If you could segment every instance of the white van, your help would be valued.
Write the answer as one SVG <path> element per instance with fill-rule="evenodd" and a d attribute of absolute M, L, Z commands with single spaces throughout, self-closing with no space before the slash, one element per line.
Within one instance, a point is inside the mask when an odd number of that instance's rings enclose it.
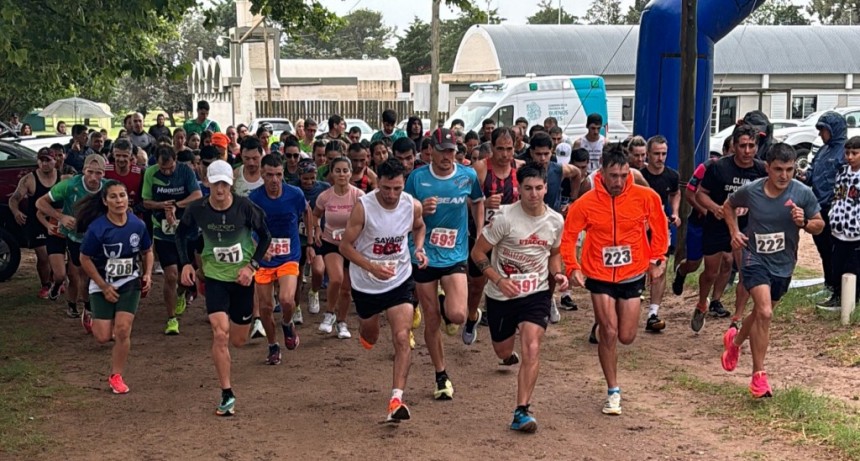
<path fill-rule="evenodd" d="M 555 117 L 563 129 L 578 126 L 584 127 L 588 114 L 597 113 L 603 117 L 604 123 L 608 120 L 605 84 L 601 76 L 554 76 L 510 78 L 487 83 L 475 83 L 469 86 L 476 90 L 449 118 L 445 125 L 449 127 L 451 121 L 457 119 L 464 120 L 464 132 L 472 130 L 479 132 L 483 121 L 488 118 L 494 120 L 497 127 L 512 126 L 517 118 L 524 117 L 529 121 L 529 126 L 542 123 L 546 117 Z"/>

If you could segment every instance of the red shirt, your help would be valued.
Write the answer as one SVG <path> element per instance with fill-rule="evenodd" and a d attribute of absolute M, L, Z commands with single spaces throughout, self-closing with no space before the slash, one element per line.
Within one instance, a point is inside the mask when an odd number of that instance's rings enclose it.
<path fill-rule="evenodd" d="M 115 180 L 121 182 L 126 186 L 129 199 L 129 208 L 132 209 L 138 203 L 142 188 L 143 176 L 139 167 L 135 165 L 131 167 L 130 172 L 124 176 L 119 175 L 115 170 L 115 165 L 111 164 L 107 164 L 105 168 L 105 173 L 104 178 L 110 180 Z"/>

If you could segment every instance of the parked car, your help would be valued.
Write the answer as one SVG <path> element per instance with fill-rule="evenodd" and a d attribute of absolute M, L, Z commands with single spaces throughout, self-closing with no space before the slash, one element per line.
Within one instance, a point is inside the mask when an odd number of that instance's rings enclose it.
<path fill-rule="evenodd" d="M 824 144 L 822 138 L 819 136 L 813 140 L 812 146 L 807 159 L 810 165 L 815 155 L 821 148 Z M 846 139 L 849 139 L 855 136 L 860 136 L 860 127 L 847 128 Z M 803 171 L 805 171 L 808 165 L 804 165 L 804 168 L 797 167 Z"/>
<path fill-rule="evenodd" d="M 361 139 L 364 140 L 370 141 L 372 136 L 376 131 L 375 129 L 370 126 L 367 122 L 361 119 L 345 119 L 347 127 L 347 134 L 352 127 L 357 126 L 361 131 Z"/>
<path fill-rule="evenodd" d="M 613 143 L 622 141 L 632 135 L 632 131 L 626 126 L 623 123 L 615 121 L 608 121 L 606 129 L 606 136 L 609 141 Z M 564 134 L 568 137 L 568 141 L 572 144 L 587 133 L 587 128 L 583 125 L 578 126 L 572 126 L 568 127 L 564 130 Z"/>
<path fill-rule="evenodd" d="M 15 190 L 21 178 L 36 168 L 36 152 L 16 142 L 11 142 L 3 140 L 0 144 L 0 281 L 5 281 L 12 277 L 17 270 L 21 260 L 21 248 L 26 247 L 27 241 L 24 231 L 16 222 L 8 206 L 9 199 Z"/>
<path fill-rule="evenodd" d="M 814 141 L 818 136 L 818 131 L 815 126 L 822 114 L 830 110 L 840 113 L 845 117 L 849 128 L 857 127 L 860 122 L 860 107 L 856 106 L 823 110 L 816 112 L 804 119 L 798 126 L 790 128 L 786 128 L 774 131 L 774 141 L 787 143 L 793 146 L 797 153 L 798 157 L 797 168 L 802 171 L 806 169 L 811 159 L 808 155 L 812 149 Z"/>
<path fill-rule="evenodd" d="M 4 123 L 0 121 L 0 140 L 10 142 L 16 142 L 36 152 L 43 147 L 48 147 L 53 144 L 57 143 L 64 144 L 68 144 L 71 140 L 71 136 L 42 135 L 36 136 L 20 136 Z"/>
<path fill-rule="evenodd" d="M 722 146 L 726 138 L 730 137 L 735 127 L 736 126 L 732 125 L 710 137 L 710 151 L 713 152 L 722 153 Z M 774 132 L 775 134 L 779 130 L 796 127 L 803 122 L 799 120 L 781 119 L 772 119 L 771 122 L 773 124 Z"/>
<path fill-rule="evenodd" d="M 282 132 L 287 131 L 290 133 L 295 133 L 294 127 L 288 119 L 282 118 L 258 118 L 252 120 L 249 126 L 249 134 L 254 135 L 259 127 L 265 124 L 270 125 L 273 136 L 273 142 L 278 140 Z"/>

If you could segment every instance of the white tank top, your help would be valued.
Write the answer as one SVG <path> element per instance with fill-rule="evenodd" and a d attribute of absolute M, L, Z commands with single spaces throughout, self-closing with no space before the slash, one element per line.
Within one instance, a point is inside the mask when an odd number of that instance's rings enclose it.
<path fill-rule="evenodd" d="M 248 197 L 251 192 L 264 184 L 261 174 L 257 181 L 249 182 L 244 178 L 244 165 L 240 165 L 237 169 L 238 170 L 236 180 L 235 178 L 233 188 L 235 193 L 240 196 Z"/>
<path fill-rule="evenodd" d="M 363 206 L 365 215 L 364 227 L 354 245 L 357 251 L 373 263 L 388 265 L 395 268 L 395 276 L 383 282 L 355 264 L 351 264 L 349 268 L 352 288 L 363 293 L 376 294 L 387 292 L 404 283 L 412 274 L 411 260 L 408 243 L 408 234 L 412 231 L 414 218 L 413 197 L 407 193 L 401 193 L 400 200 L 396 208 L 390 210 L 382 207 L 377 197 L 379 191 L 375 190 L 359 199 Z"/>
<path fill-rule="evenodd" d="M 600 163 L 605 140 L 604 136 L 600 136 L 598 140 L 594 142 L 588 141 L 585 136 L 579 139 L 580 147 L 586 149 L 589 153 L 588 173 L 592 173 L 600 168 Z"/>

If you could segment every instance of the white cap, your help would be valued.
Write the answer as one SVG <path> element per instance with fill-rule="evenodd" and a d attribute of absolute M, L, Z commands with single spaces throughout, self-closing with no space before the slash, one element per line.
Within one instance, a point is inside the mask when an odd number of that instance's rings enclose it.
<path fill-rule="evenodd" d="M 233 169 L 228 163 L 222 160 L 216 160 L 207 167 L 207 178 L 209 183 L 212 184 L 219 182 L 225 182 L 232 186 L 233 184 Z"/>

